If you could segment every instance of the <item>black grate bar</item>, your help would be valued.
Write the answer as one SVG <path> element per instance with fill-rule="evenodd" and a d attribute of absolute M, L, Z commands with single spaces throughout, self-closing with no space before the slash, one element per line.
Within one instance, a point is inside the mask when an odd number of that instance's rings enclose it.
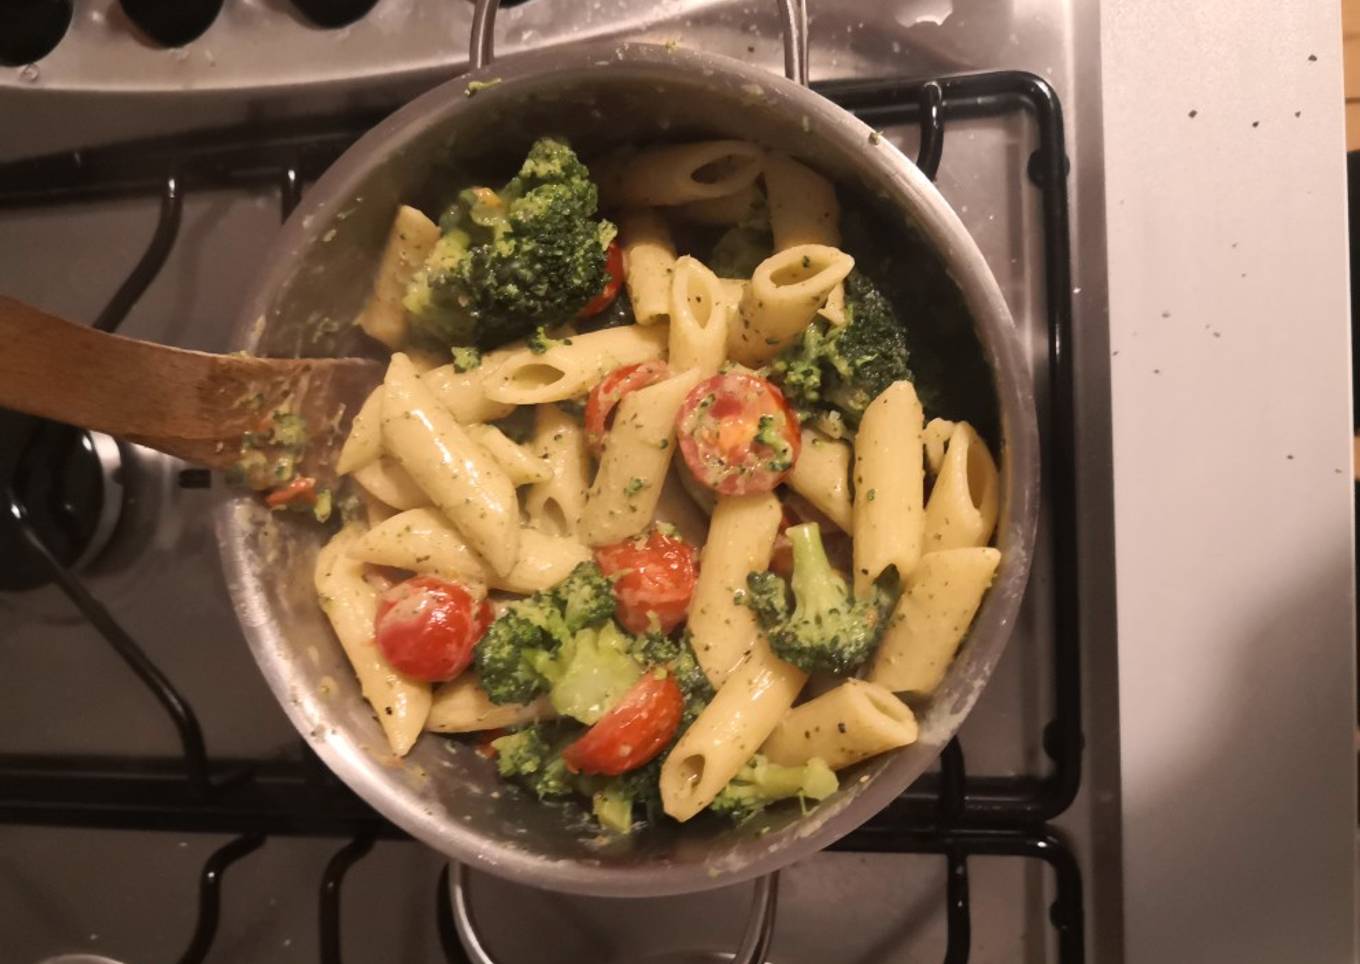
<path fill-rule="evenodd" d="M 16 514 L 17 529 L 34 553 L 47 566 L 50 576 L 72 603 L 110 645 L 159 702 L 173 723 L 181 742 L 183 774 L 191 799 L 203 799 L 210 791 L 206 753 L 201 727 L 193 710 L 174 686 L 107 610 L 85 587 L 83 583 L 58 562 L 25 519 Z M 9 787 L 9 775 L 5 774 L 0 790 L 3 794 Z"/>
<path fill-rule="evenodd" d="M 367 854 L 372 848 L 375 838 L 372 832 L 366 831 L 358 835 L 333 855 L 327 866 L 322 879 L 319 908 L 320 948 L 320 959 L 323 964 L 342 964 L 340 912 L 340 897 L 344 878 L 350 868 Z"/>
<path fill-rule="evenodd" d="M 182 211 L 182 197 L 177 178 L 172 173 L 165 178 L 161 194 L 161 205 L 157 225 L 147 248 L 141 258 L 95 321 L 93 327 L 99 330 L 109 332 L 115 331 L 161 270 L 178 235 Z"/>
<path fill-rule="evenodd" d="M 950 848 L 946 855 L 947 868 L 946 895 L 947 944 L 944 964 L 966 964 L 971 954 L 971 920 L 966 852 L 961 848 Z"/>
<path fill-rule="evenodd" d="M 921 133 L 916 165 L 932 181 L 936 178 L 942 158 L 944 133 L 943 126 L 943 93 L 938 83 L 931 81 L 920 86 L 916 96 L 916 102 L 920 111 L 919 122 Z"/>
<path fill-rule="evenodd" d="M 436 913 L 437 931 L 441 949 L 448 964 L 472 964 L 461 943 L 452 914 L 452 893 L 450 881 L 450 865 L 446 863 L 441 869 L 436 889 Z"/>
<path fill-rule="evenodd" d="M 1055 829 L 1041 825 L 1032 833 L 1018 833 L 1012 830 L 973 828 L 918 829 L 872 824 L 855 831 L 832 846 L 833 851 L 896 854 L 904 853 L 949 855 L 955 853 L 972 857 L 1016 857 L 1043 860 L 1054 872 L 1055 900 L 1050 909 L 1050 920 L 1057 936 L 1059 964 L 1081 964 L 1085 959 L 1084 936 L 1084 913 L 1081 872 L 1076 857 Z"/>
<path fill-rule="evenodd" d="M 263 835 L 249 834 L 237 838 L 215 851 L 204 865 L 200 880 L 198 914 L 194 932 L 189 945 L 179 960 L 179 964 L 201 964 L 206 958 L 215 938 L 220 916 L 222 878 L 226 869 L 232 864 L 258 849 L 266 839 Z"/>
<path fill-rule="evenodd" d="M 280 207 L 282 220 L 286 220 L 291 214 L 301 200 L 302 194 L 302 179 L 296 165 L 289 165 L 283 173 L 280 183 Z"/>

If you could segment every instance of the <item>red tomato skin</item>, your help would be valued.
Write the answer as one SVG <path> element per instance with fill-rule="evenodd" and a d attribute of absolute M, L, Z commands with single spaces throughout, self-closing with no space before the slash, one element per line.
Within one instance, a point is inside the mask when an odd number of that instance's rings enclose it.
<path fill-rule="evenodd" d="M 595 549 L 595 558 L 605 575 L 612 580 L 618 608 L 617 618 L 624 627 L 634 634 L 642 634 L 653 629 L 653 614 L 659 630 L 667 634 L 685 619 L 697 579 L 698 553 L 696 548 L 683 540 L 654 529 L 644 538 L 640 537 Z"/>
<path fill-rule="evenodd" d="M 297 502 L 310 505 L 316 503 L 316 481 L 313 477 L 299 476 L 282 486 L 271 491 L 265 498 L 266 504 L 272 508 L 282 507 Z"/>
<path fill-rule="evenodd" d="M 429 576 L 416 576 L 399 583 L 380 595 L 375 617 L 375 640 L 384 656 L 395 669 L 415 679 L 430 682 L 442 682 L 456 678 L 471 664 L 475 647 L 495 616 L 487 600 L 478 601 L 460 584 Z"/>
<path fill-rule="evenodd" d="M 683 697 L 674 677 L 650 670 L 643 675 L 628 693 L 583 735 L 563 751 L 563 760 L 571 772 L 607 775 L 618 775 L 645 765 L 658 755 L 671 741 L 679 724 L 683 710 Z"/>
<path fill-rule="evenodd" d="M 618 403 L 629 393 L 657 383 L 669 376 L 670 372 L 665 362 L 655 360 L 616 368 L 591 390 L 588 396 L 584 417 L 587 440 L 593 451 L 598 455 L 602 448 L 608 429 L 608 421 Z"/>
<path fill-rule="evenodd" d="M 615 238 L 606 250 L 605 282 L 600 293 L 593 298 L 579 311 L 577 318 L 582 319 L 594 316 L 605 310 L 615 299 L 625 278 L 624 260 L 620 242 Z"/>
<path fill-rule="evenodd" d="M 801 433 L 797 417 L 777 386 L 755 375 L 735 371 L 716 375 L 696 386 L 687 396 L 677 416 L 676 426 L 681 453 L 695 479 L 723 496 L 770 492 L 783 482 L 801 450 Z M 789 449 L 789 466 L 780 470 L 770 468 L 768 462 L 776 454 L 754 439 L 761 415 L 772 415 L 777 421 L 777 427 Z M 710 395 L 714 399 L 704 410 L 703 403 Z"/>

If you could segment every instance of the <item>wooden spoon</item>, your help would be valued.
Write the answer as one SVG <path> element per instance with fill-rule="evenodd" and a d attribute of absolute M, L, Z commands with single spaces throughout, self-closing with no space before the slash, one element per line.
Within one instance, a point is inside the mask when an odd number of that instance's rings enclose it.
<path fill-rule="evenodd" d="M 382 365 L 367 359 L 280 359 L 214 354 L 174 348 L 105 333 L 62 319 L 0 295 L 0 406 L 126 439 L 209 468 L 228 468 L 240 458 L 243 436 L 258 429 L 281 406 L 304 417 L 310 433 L 302 470 L 320 481 L 333 477 L 331 457 L 355 411 L 382 376 Z"/>

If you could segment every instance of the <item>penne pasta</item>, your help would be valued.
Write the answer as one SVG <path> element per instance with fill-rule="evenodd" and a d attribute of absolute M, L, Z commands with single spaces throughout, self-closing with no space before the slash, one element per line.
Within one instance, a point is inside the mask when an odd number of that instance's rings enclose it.
<path fill-rule="evenodd" d="M 749 223 L 760 217 L 766 205 L 765 197 L 756 184 L 752 183 L 739 191 L 719 197 L 685 203 L 672 208 L 674 215 L 682 220 L 699 224 L 721 226 L 739 225 Z"/>
<path fill-rule="evenodd" d="M 369 463 L 354 471 L 352 477 L 366 493 L 378 501 L 399 511 L 411 509 L 430 504 L 430 499 L 396 460 L 383 455 L 378 460 Z"/>
<path fill-rule="evenodd" d="M 669 206 L 724 197 L 753 185 L 761 170 L 764 152 L 754 144 L 737 140 L 716 140 L 704 142 L 664 146 L 642 150 L 628 159 L 621 169 L 617 181 L 606 187 L 605 202 L 610 205 L 624 207 L 635 206 L 646 207 Z"/>
<path fill-rule="evenodd" d="M 985 545 L 990 539 L 997 520 L 999 479 L 996 466 L 985 444 L 966 421 L 955 425 L 925 509 L 921 551 L 928 553 L 941 550 Z"/>
<path fill-rule="evenodd" d="M 485 393 L 490 399 L 512 405 L 535 404 L 565 400 L 585 393 L 616 367 L 663 358 L 666 350 L 668 329 L 663 323 L 646 327 L 634 325 L 608 329 L 563 339 L 539 355 L 526 348 L 513 352 L 485 381 Z"/>
<path fill-rule="evenodd" d="M 763 172 L 768 200 L 770 225 L 776 252 L 797 246 L 809 244 L 836 247 L 841 244 L 840 211 L 834 186 L 824 177 L 785 154 L 773 152 L 766 156 Z"/>
<path fill-rule="evenodd" d="M 686 491 L 676 470 L 667 474 L 654 514 L 656 524 L 673 526 L 685 541 L 696 547 L 702 547 L 708 538 L 709 518 Z"/>
<path fill-rule="evenodd" d="M 466 426 L 467 435 L 485 450 L 516 486 L 543 482 L 551 478 L 551 469 L 543 460 L 534 456 L 523 447 L 513 441 L 495 426 L 480 424 L 471 424 Z"/>
<path fill-rule="evenodd" d="M 619 239 L 625 263 L 625 282 L 629 299 L 638 324 L 647 326 L 666 319 L 669 313 L 673 270 L 677 257 L 668 226 L 659 213 L 653 209 L 642 208 L 622 212 L 618 218 Z"/>
<path fill-rule="evenodd" d="M 716 374 L 725 357 L 732 307 L 726 299 L 722 283 L 709 269 L 696 259 L 686 256 L 675 261 L 670 295 L 669 364 L 673 371 L 699 370 L 707 375 Z"/>
<path fill-rule="evenodd" d="M 423 373 L 421 379 L 439 401 L 461 425 L 495 421 L 505 417 L 514 410 L 515 405 L 490 400 L 485 393 L 485 382 L 506 359 L 515 354 L 517 348 L 509 348 L 487 353 L 478 367 L 466 372 L 458 372 L 452 364 L 443 365 Z"/>
<path fill-rule="evenodd" d="M 346 526 L 319 551 L 314 571 L 314 586 L 322 609 L 328 618 L 357 677 L 364 697 L 371 706 L 394 754 L 403 757 L 411 748 L 422 731 L 431 706 L 430 685 L 409 678 L 395 670 L 384 658 L 374 639 L 374 623 L 377 606 L 377 590 L 363 578 L 363 562 L 351 557 L 348 551 L 362 533 L 356 526 Z"/>
<path fill-rule="evenodd" d="M 771 762 L 787 766 L 803 765 L 814 757 L 820 758 L 833 769 L 841 769 L 871 757 L 916 742 L 918 727 L 911 709 L 889 690 L 878 684 L 850 678 L 823 694 L 792 709 L 778 724 L 760 750 Z"/>
<path fill-rule="evenodd" d="M 719 687 L 762 637 L 751 609 L 737 602 L 737 595 L 745 591 L 747 573 L 768 568 L 782 513 L 778 498 L 771 493 L 719 497 L 711 517 L 708 538 L 701 551 L 699 573 L 691 603 L 688 624 L 695 656 L 711 682 Z"/>
<path fill-rule="evenodd" d="M 494 589 L 526 594 L 549 588 L 564 579 L 576 565 L 591 559 L 590 551 L 575 539 L 551 535 L 527 528 L 520 532 L 521 555 L 507 574 L 498 574 L 437 509 L 421 508 L 398 514 L 377 525 L 354 543 L 349 551 L 356 558 L 369 563 L 422 573 L 430 573 L 458 581 L 484 585 Z"/>
<path fill-rule="evenodd" d="M 367 334 L 394 351 L 404 347 L 409 334 L 409 323 L 402 301 L 408 283 L 434 247 L 440 235 L 438 226 L 417 209 L 402 204 L 398 210 L 379 263 L 370 297 L 357 319 L 358 326 Z"/>
<path fill-rule="evenodd" d="M 385 446 L 416 483 L 499 575 L 509 574 L 519 556 L 519 509 L 514 486 L 508 476 L 437 401 L 401 352 L 393 355 L 386 374 L 382 426 Z"/>
<path fill-rule="evenodd" d="M 800 454 L 786 480 L 789 487 L 805 498 L 847 534 L 853 530 L 853 509 L 849 483 L 852 449 L 848 443 L 831 439 L 816 430 L 804 428 L 802 432 L 802 442 Z"/>
<path fill-rule="evenodd" d="M 590 454 L 584 430 L 577 421 L 552 404 L 537 406 L 535 412 L 535 430 L 529 449 L 548 466 L 549 478 L 530 487 L 524 495 L 524 507 L 531 527 L 550 535 L 578 537 L 590 479 Z"/>
<path fill-rule="evenodd" d="M 924 453 L 927 471 L 932 475 L 938 475 L 943 464 L 947 445 L 950 437 L 953 433 L 956 423 L 940 418 L 935 418 L 926 423 L 923 434 Z"/>
<path fill-rule="evenodd" d="M 830 292 L 844 280 L 855 264 L 849 255 L 833 247 L 809 244 L 788 248 L 761 262 L 744 291 L 737 318 L 732 325 L 728 343 L 728 355 L 745 365 L 758 366 L 768 361 L 799 336 L 826 302 Z"/>
<path fill-rule="evenodd" d="M 864 414 L 855 440 L 853 526 L 854 587 L 857 594 L 864 595 L 886 570 L 894 566 L 899 578 L 907 578 L 921 554 L 924 484 L 921 406 L 911 382 L 900 381 L 894 383 L 870 403 Z"/>
<path fill-rule="evenodd" d="M 625 396 L 618 405 L 613 426 L 606 435 L 597 473 L 587 496 L 581 524 L 582 537 L 589 546 L 613 544 L 649 528 L 676 446 L 674 420 L 688 392 L 706 376 L 700 369 L 691 369 Z"/>
<path fill-rule="evenodd" d="M 351 422 L 350 430 L 337 458 L 335 469 L 337 475 L 346 475 L 375 461 L 382 456 L 381 420 L 382 400 L 382 386 L 378 385 L 368 396 Z"/>
<path fill-rule="evenodd" d="M 893 691 L 922 697 L 931 695 L 940 684 L 971 623 L 1000 561 L 1000 551 L 989 547 L 971 547 L 927 553 L 908 580 L 888 624 L 867 678 Z"/>
<path fill-rule="evenodd" d="M 707 806 L 752 756 L 786 714 L 807 678 L 805 673 L 775 657 L 763 636 L 720 686 L 715 695 L 667 755 L 662 765 L 660 783 L 663 810 L 677 821 L 685 822 Z"/>
<path fill-rule="evenodd" d="M 450 733 L 462 733 L 521 726 L 554 718 L 556 713 L 545 695 L 528 704 L 492 704 L 473 671 L 466 671 L 457 678 L 436 688 L 426 723 L 426 729 L 433 732 Z"/>

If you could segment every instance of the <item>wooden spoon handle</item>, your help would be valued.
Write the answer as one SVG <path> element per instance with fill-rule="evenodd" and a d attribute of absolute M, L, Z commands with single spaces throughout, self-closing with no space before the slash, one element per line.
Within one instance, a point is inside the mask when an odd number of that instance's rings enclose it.
<path fill-rule="evenodd" d="M 0 295 L 0 406 L 136 441 L 200 464 L 224 468 L 237 458 L 241 435 L 257 426 L 263 414 L 294 394 L 302 383 L 319 396 L 330 396 L 353 383 L 373 383 L 378 377 L 374 363 L 355 359 L 271 359 L 206 353 L 168 347 L 105 333 L 62 319 Z"/>
<path fill-rule="evenodd" d="M 215 356 L 176 349 L 104 333 L 51 315 L 17 301 L 0 296 L 0 406 L 114 435 L 152 437 L 189 430 L 198 406 L 184 404 L 196 396 L 199 386 L 208 378 Z M 220 426 L 203 426 L 207 435 L 218 435 Z"/>

